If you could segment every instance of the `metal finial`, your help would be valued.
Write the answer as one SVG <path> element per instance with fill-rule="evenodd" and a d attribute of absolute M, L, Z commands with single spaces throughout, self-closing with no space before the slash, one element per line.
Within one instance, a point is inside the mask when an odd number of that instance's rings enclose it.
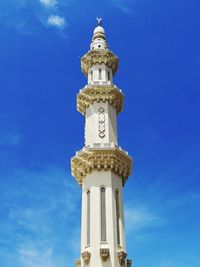
<path fill-rule="evenodd" d="M 102 26 L 101 25 L 102 18 L 98 18 L 97 16 L 96 20 L 97 18 L 98 26 Z"/>

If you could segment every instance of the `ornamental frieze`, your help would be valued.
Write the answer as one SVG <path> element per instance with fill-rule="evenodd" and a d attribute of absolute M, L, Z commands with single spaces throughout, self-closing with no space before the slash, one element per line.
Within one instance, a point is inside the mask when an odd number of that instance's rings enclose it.
<path fill-rule="evenodd" d="M 99 134 L 98 133 L 99 137 L 103 139 L 105 136 L 105 109 L 102 107 L 101 106 L 98 110 L 98 116 L 99 130 L 98 128 Z"/>
<path fill-rule="evenodd" d="M 100 102 L 107 102 L 116 109 L 117 113 L 122 111 L 123 109 L 124 96 L 122 92 L 114 86 L 112 85 L 88 85 L 86 88 L 82 89 L 78 95 L 77 96 L 77 109 L 81 114 L 85 115 L 86 109 L 95 101 L 99 103 Z"/>
<path fill-rule="evenodd" d="M 88 75 L 88 70 L 95 64 L 104 64 L 111 68 L 113 72 L 114 75 L 118 68 L 118 57 L 108 50 L 91 50 L 81 58 L 81 69 L 86 76 Z"/>
<path fill-rule="evenodd" d="M 105 171 L 110 170 L 121 177 L 122 177 L 122 184 L 124 185 L 128 177 L 131 173 L 132 165 L 132 159 L 124 152 L 115 146 L 116 147 L 112 147 L 105 149 L 97 149 L 89 147 L 82 150 L 74 156 L 71 160 L 71 164 L 72 176 L 74 176 L 77 181 L 79 185 L 82 185 L 83 179 L 90 173 L 94 170 L 98 170 L 99 171 L 103 170 Z"/>

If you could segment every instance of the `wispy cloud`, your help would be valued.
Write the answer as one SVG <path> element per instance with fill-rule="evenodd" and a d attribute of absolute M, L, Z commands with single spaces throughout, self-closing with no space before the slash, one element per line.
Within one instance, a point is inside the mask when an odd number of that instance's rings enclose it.
<path fill-rule="evenodd" d="M 14 0 L 10 1 L 2 0 L 0 3 L 0 25 L 14 28 L 18 32 L 22 34 L 36 34 L 40 32 L 40 28 L 49 28 L 50 25 L 52 29 L 57 29 L 57 33 L 62 37 L 66 38 L 67 34 L 66 30 L 68 27 L 70 18 L 75 18 L 80 15 L 84 21 L 84 12 L 81 10 L 84 10 L 85 3 L 80 3 L 76 1 L 70 0 L 37 0 L 33 1 L 27 0 Z M 121 10 L 122 12 L 129 13 L 132 11 L 131 4 L 131 0 L 109 0 L 109 3 L 111 6 Z M 76 10 L 77 14 L 74 16 L 73 10 Z"/>
<path fill-rule="evenodd" d="M 80 225 L 76 218 L 80 216 L 80 196 L 78 187 L 68 182 L 71 177 L 67 177 L 66 173 L 60 169 L 52 167 L 39 172 L 19 171 L 5 180 L 12 181 L 12 188 L 9 182 L 2 185 L 2 193 L 0 197 L 1 205 L 0 211 L 1 217 L 0 228 L 6 230 L 1 234 L 0 241 L 0 254 L 3 258 L 1 262 L 9 261 L 9 267 L 40 267 L 44 266 L 49 267 L 57 266 L 64 267 L 66 263 L 66 257 L 74 258 L 77 252 L 77 246 L 74 240 L 78 240 Z M 67 253 L 65 248 L 69 248 Z"/>
<path fill-rule="evenodd" d="M 70 246 L 76 255 L 80 252 L 80 238 L 81 234 L 80 227 L 75 228 L 72 232 L 71 237 L 70 243 L 69 241 Z"/>
<path fill-rule="evenodd" d="M 19 256 L 19 261 L 22 267 L 41 267 L 43 266 L 48 267 L 54 267 L 55 265 L 53 253 L 53 250 L 51 246 L 48 247 L 50 248 L 42 248 L 38 248 L 26 246 L 27 247 L 23 247 L 19 248 L 18 252 Z"/>
<path fill-rule="evenodd" d="M 130 13 L 132 10 L 130 3 L 131 5 L 131 1 L 127 0 L 129 1 L 125 0 L 111 0 L 112 4 L 117 8 L 121 10 L 122 12 L 126 13 Z"/>
<path fill-rule="evenodd" d="M 61 29 L 65 27 L 66 23 L 65 18 L 55 15 L 51 15 L 48 19 L 47 22 L 50 26 L 54 26 L 58 28 L 62 28 Z"/>
<path fill-rule="evenodd" d="M 66 37 L 66 32 L 61 34 L 68 25 L 65 16 L 67 13 L 69 18 L 70 13 L 69 11 L 71 6 L 73 5 L 73 1 L 67 1 L 66 5 L 63 1 L 51 0 L 39 0 L 35 1 L 23 0 L 18 0 L 8 1 L 4 0 L 0 2 L 0 25 L 14 28 L 18 32 L 22 34 L 31 34 L 39 32 L 40 29 L 39 26 L 46 27 L 52 26 L 58 30 L 60 36 Z"/>
<path fill-rule="evenodd" d="M 23 30 L 26 25 L 28 21 L 28 16 L 26 12 L 24 12 L 27 8 L 28 3 L 27 0 L 18 0 L 8 1 L 2 0 L 4 1 L 0 1 L 0 25 L 3 25 L 7 27 L 12 27 L 16 29 L 17 30 Z"/>
<path fill-rule="evenodd" d="M 176 267 L 189 267 L 187 266 L 199 267 L 198 258 L 196 255 L 191 258 L 190 257 L 188 258 L 187 256 L 187 259 L 181 255 L 179 260 L 176 259 L 178 258 L 169 259 L 171 258 L 167 259 L 157 260 L 157 263 L 152 266 L 153 267 L 169 267 L 167 266 Z M 188 266 L 188 262 L 190 263 Z"/>
<path fill-rule="evenodd" d="M 39 0 L 39 2 L 45 7 L 49 7 L 47 8 L 51 7 L 54 7 L 59 3 L 55 0 Z"/>
<path fill-rule="evenodd" d="M 127 232 L 137 231 L 143 229 L 151 227 L 156 225 L 160 225 L 164 223 L 163 219 L 162 219 L 152 211 L 149 211 L 148 208 L 140 207 L 125 207 L 125 211 L 126 225 Z"/>

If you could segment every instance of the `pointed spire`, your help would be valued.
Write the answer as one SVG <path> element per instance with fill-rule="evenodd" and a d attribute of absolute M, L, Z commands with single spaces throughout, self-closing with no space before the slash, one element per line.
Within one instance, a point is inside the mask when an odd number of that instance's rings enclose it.
<path fill-rule="evenodd" d="M 101 26 L 102 18 L 98 18 L 97 16 L 96 20 L 97 19 L 98 26 L 94 29 L 92 41 L 90 47 L 91 50 L 106 50 L 108 46 L 106 41 L 105 32 L 104 28 Z"/>

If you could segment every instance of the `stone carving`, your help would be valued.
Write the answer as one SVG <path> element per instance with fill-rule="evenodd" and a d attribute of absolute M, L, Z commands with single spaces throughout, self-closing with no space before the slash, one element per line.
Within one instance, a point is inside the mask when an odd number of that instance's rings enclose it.
<path fill-rule="evenodd" d="M 90 173 L 95 169 L 100 171 L 101 170 L 111 170 L 122 178 L 122 184 L 124 185 L 128 177 L 131 173 L 132 163 L 132 158 L 131 158 L 117 147 L 110 148 L 104 149 L 97 149 L 89 147 L 84 149 L 78 153 L 71 160 L 71 164 L 72 176 L 74 176 L 77 181 L 79 185 L 82 185 L 83 180 L 86 175 Z"/>
<path fill-rule="evenodd" d="M 132 263 L 132 260 L 131 259 L 127 259 L 127 267 L 131 267 Z"/>
<path fill-rule="evenodd" d="M 77 259 L 75 263 L 76 265 L 76 267 L 81 267 L 81 260 L 79 259 Z"/>
<path fill-rule="evenodd" d="M 112 85 L 88 85 L 87 87 L 82 90 L 81 91 L 77 96 L 77 110 L 84 115 L 85 115 L 86 109 L 91 105 L 92 105 L 94 101 L 98 102 L 104 102 L 108 101 L 108 103 L 116 109 L 117 113 L 122 111 L 123 109 L 124 94 Z"/>
<path fill-rule="evenodd" d="M 105 113 L 104 115 L 105 109 L 102 107 L 101 106 L 98 110 L 99 112 L 98 116 L 99 130 L 99 136 L 100 138 L 104 138 L 105 136 Z"/>
<path fill-rule="evenodd" d="M 108 259 L 109 255 L 109 249 L 107 249 L 103 248 L 105 249 L 100 249 L 100 255 L 102 260 L 105 261 Z"/>
<path fill-rule="evenodd" d="M 124 251 L 119 251 L 118 253 L 118 257 L 120 265 L 121 265 L 125 264 L 125 260 L 127 255 Z"/>
<path fill-rule="evenodd" d="M 86 251 L 81 254 L 85 264 L 88 264 L 90 260 L 91 253 L 87 251 Z"/>
<path fill-rule="evenodd" d="M 81 58 L 81 69 L 86 76 L 88 75 L 88 70 L 95 64 L 104 64 L 111 68 L 113 72 L 114 75 L 118 68 L 118 57 L 108 50 L 91 50 Z"/>

